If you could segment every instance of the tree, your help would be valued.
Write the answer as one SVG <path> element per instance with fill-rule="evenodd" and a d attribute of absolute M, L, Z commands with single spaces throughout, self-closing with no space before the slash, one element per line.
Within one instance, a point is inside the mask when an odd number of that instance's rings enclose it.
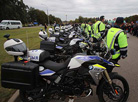
<path fill-rule="evenodd" d="M 132 21 L 135 22 L 138 20 L 138 15 L 132 15 L 134 16 L 126 17 L 125 19 L 127 23 L 131 23 Z"/>
<path fill-rule="evenodd" d="M 23 24 L 32 22 L 36 21 L 41 24 L 47 23 L 48 25 L 48 16 L 44 13 L 46 12 L 30 7 L 30 8 L 22 2 L 24 1 L 22 0 L 0 0 L 0 21 L 5 20 L 21 20 L 21 21 Z M 52 15 L 49 15 L 51 25 L 55 21 L 59 23 L 61 22 L 61 19 L 56 17 Z"/>
<path fill-rule="evenodd" d="M 27 21 L 26 14 L 27 16 L 27 10 L 25 10 L 29 7 L 23 3 L 23 0 L 0 0 L 0 21 L 5 19 L 8 20 L 12 20 L 10 19 L 16 20 L 20 20 L 23 22 L 21 23 L 26 23 Z"/>
<path fill-rule="evenodd" d="M 78 21 L 79 19 L 79 23 L 83 23 L 84 21 L 83 17 L 81 16 L 79 16 Z"/>

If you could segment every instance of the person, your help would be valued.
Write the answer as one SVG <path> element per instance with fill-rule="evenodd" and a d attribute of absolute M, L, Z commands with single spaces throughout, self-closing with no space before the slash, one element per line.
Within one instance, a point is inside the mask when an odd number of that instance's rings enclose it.
<path fill-rule="evenodd" d="M 105 18 L 103 17 L 105 16 L 101 16 L 100 18 L 100 22 L 98 19 L 97 21 L 93 26 L 94 33 L 93 40 L 94 43 L 98 42 L 99 38 L 101 38 L 103 33 L 105 32 L 105 24 L 103 23 Z"/>
<path fill-rule="evenodd" d="M 53 27 L 54 25 L 54 31 L 56 26 L 56 24 L 57 26 L 56 21 L 54 21 Z"/>
<path fill-rule="evenodd" d="M 81 25 L 81 29 L 84 33 L 86 27 L 86 25 L 85 27 L 86 23 L 82 23 Z"/>
<path fill-rule="evenodd" d="M 89 38 L 93 37 L 92 28 L 92 24 L 90 20 L 88 23 L 88 27 L 87 25 L 88 29 L 87 27 L 88 31 Z"/>
<path fill-rule="evenodd" d="M 46 22 L 44 26 L 45 30 L 46 32 L 47 30 L 47 26 Z"/>
<path fill-rule="evenodd" d="M 88 31 L 87 26 L 88 26 L 86 22 L 84 23 L 82 23 L 81 26 L 82 34 L 87 38 L 88 38 L 88 34 L 87 36 Z"/>
<path fill-rule="evenodd" d="M 125 59 L 127 57 L 127 53 L 128 49 L 127 50 L 128 45 L 127 40 L 127 36 L 122 29 L 121 29 L 124 23 L 122 22 L 124 22 L 124 18 L 123 17 L 119 17 L 116 19 L 115 26 L 109 29 L 106 35 L 106 42 L 109 50 L 112 54 L 112 57 L 110 61 L 111 61 L 115 64 L 117 64 L 120 59 L 121 58 Z M 112 72 L 113 68 L 114 67 L 109 67 L 111 68 L 107 68 L 107 70 L 108 72 Z"/>

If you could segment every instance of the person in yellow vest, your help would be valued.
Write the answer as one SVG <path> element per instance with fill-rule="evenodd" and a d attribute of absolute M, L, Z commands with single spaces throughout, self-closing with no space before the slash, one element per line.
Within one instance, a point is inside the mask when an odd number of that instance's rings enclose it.
<path fill-rule="evenodd" d="M 89 25 L 90 24 L 84 23 L 81 24 L 82 33 L 87 39 L 89 36 L 90 31 L 88 30 L 90 30 Z"/>
<path fill-rule="evenodd" d="M 93 38 L 93 42 L 95 43 L 99 41 L 99 38 L 100 40 L 105 31 L 105 24 L 103 23 L 104 21 L 104 16 L 101 16 L 100 19 L 100 21 L 97 21 L 93 26 L 94 35 Z"/>
<path fill-rule="evenodd" d="M 118 17 L 116 20 L 115 26 L 109 29 L 106 35 L 106 41 L 109 51 L 111 51 L 112 55 L 112 57 L 110 61 L 111 61 L 116 64 L 117 64 L 120 59 L 120 58 L 124 58 L 123 59 L 127 57 L 127 53 L 128 49 L 127 50 L 128 45 L 127 41 L 127 37 L 123 30 L 121 29 L 123 26 L 124 22 L 124 18 L 122 17 Z M 110 72 L 111 72 L 113 68 L 107 68 L 107 71 Z"/>
<path fill-rule="evenodd" d="M 89 38 L 93 37 L 92 26 L 92 24 L 89 20 L 88 24 L 87 28 L 88 26 L 88 30 Z"/>
<path fill-rule="evenodd" d="M 85 31 L 85 27 L 86 29 L 85 24 L 86 23 L 82 23 L 81 26 L 81 30 L 84 31 Z"/>

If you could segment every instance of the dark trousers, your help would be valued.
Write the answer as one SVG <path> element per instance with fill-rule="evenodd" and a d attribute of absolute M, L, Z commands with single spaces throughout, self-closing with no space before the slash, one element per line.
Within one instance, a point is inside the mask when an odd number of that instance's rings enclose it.
<path fill-rule="evenodd" d="M 97 43 L 98 41 L 94 36 L 93 39 L 93 43 Z"/>
<path fill-rule="evenodd" d="M 107 66 L 106 69 L 107 67 L 107 72 L 110 73 L 111 73 L 114 67 L 115 66 Z M 120 58 L 116 59 L 112 59 L 109 61 L 115 64 L 117 64 Z"/>

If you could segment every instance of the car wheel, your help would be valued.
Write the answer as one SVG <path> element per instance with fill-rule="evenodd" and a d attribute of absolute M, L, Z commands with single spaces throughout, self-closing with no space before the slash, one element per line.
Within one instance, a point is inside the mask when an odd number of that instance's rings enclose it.
<path fill-rule="evenodd" d="M 9 27 L 7 27 L 6 30 L 9 30 Z"/>

